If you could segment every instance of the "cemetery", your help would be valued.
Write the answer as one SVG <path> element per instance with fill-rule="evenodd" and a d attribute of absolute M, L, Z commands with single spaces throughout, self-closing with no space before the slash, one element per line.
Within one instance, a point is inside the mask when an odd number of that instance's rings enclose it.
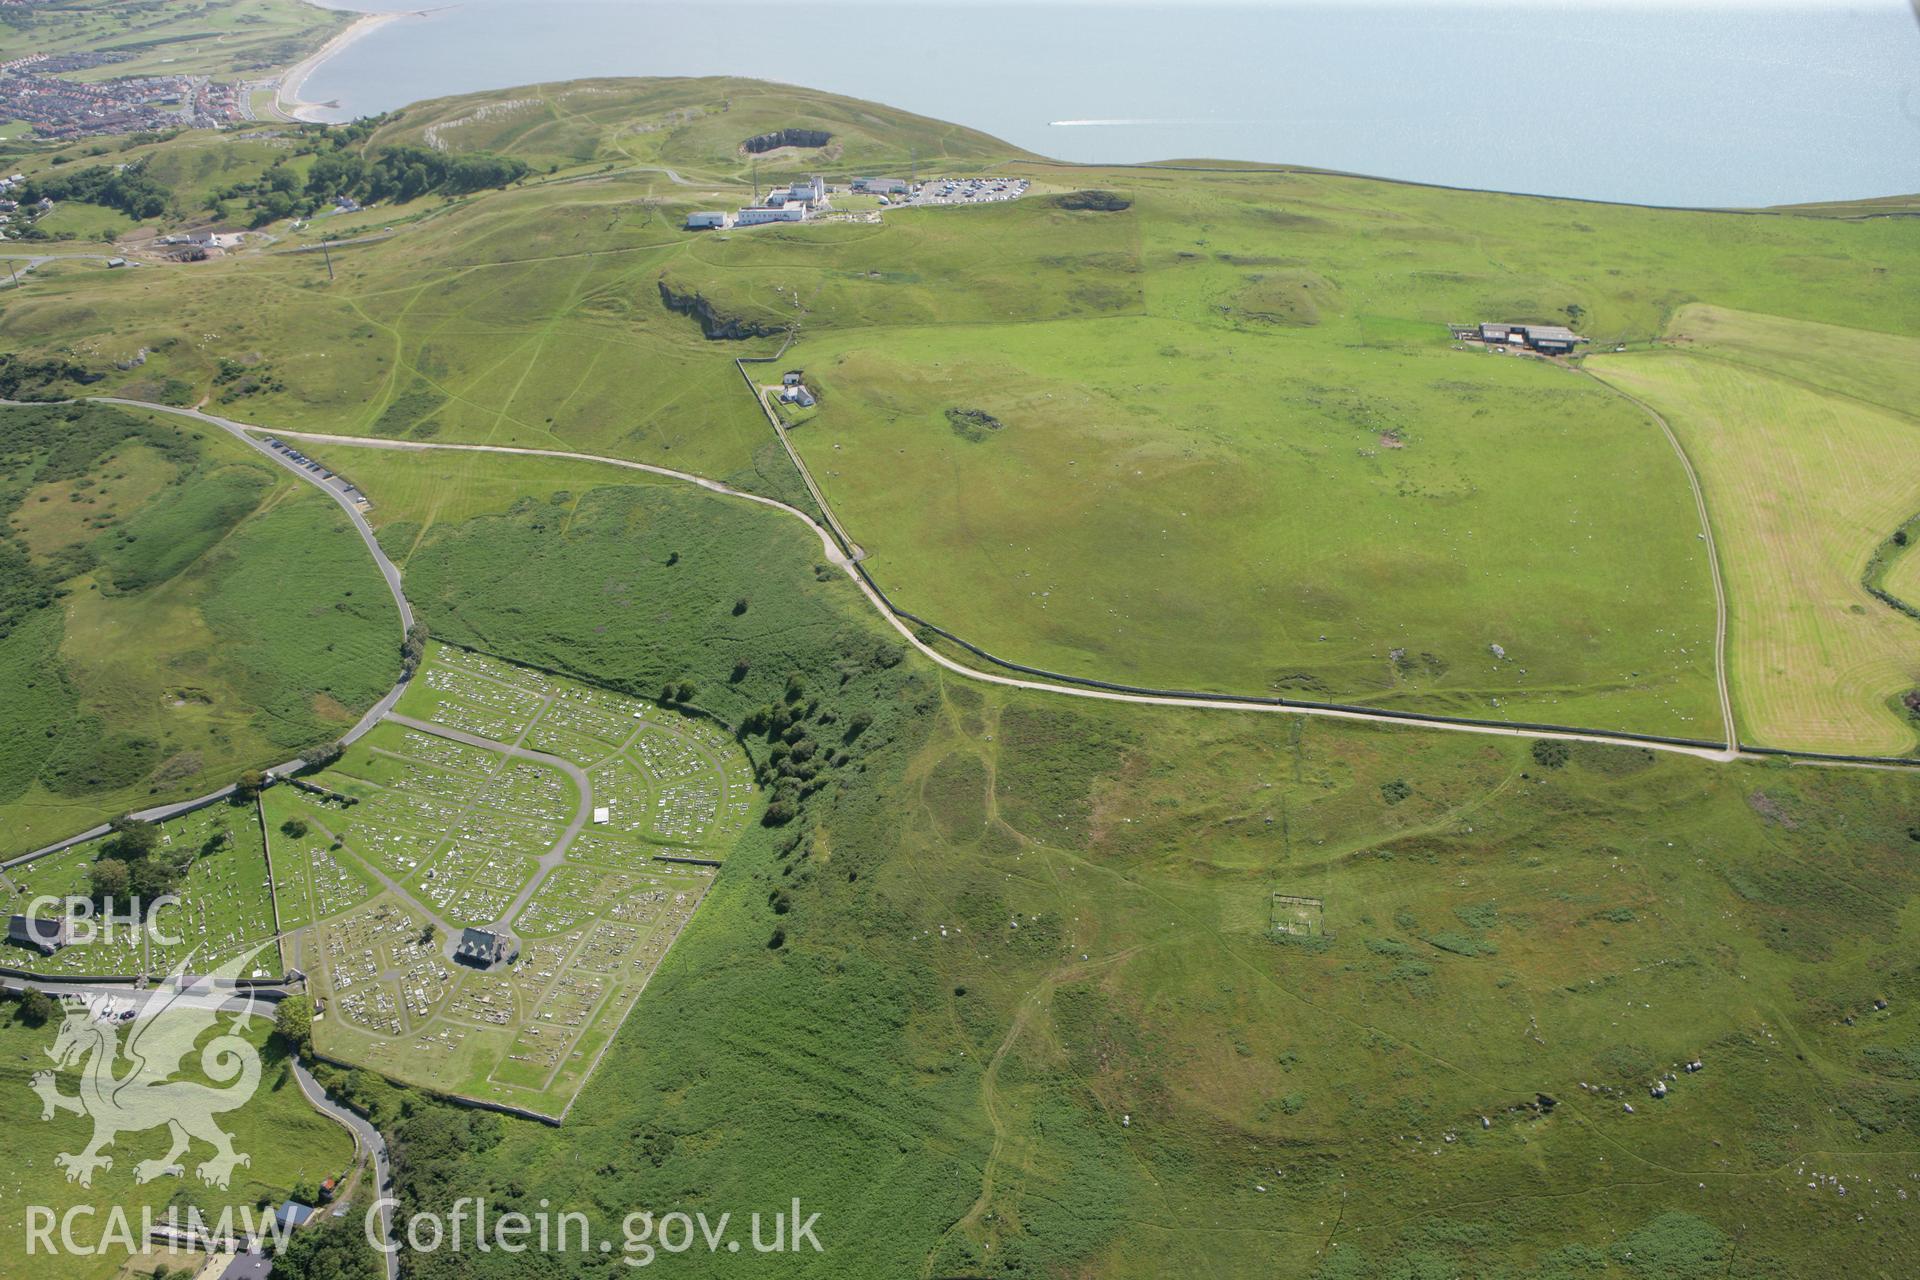
<path fill-rule="evenodd" d="M 153 910 L 151 929 L 129 925 L 123 917 L 132 907 L 128 900 L 117 904 L 115 920 L 96 920 L 93 929 L 78 928 L 75 942 L 45 956 L 13 946 L 0 962 L 14 968 L 53 975 L 131 975 L 167 973 L 190 956 L 197 972 L 276 937 L 261 823 L 253 803 L 217 803 L 167 821 L 158 827 L 158 850 L 172 859 L 185 854 L 185 868 L 175 892 L 178 901 Z M 99 839 L 9 869 L 0 880 L 11 913 L 26 912 L 37 897 L 90 898 L 92 864 L 107 852 Z M 254 971 L 259 976 L 280 974 L 282 961 L 271 948 L 258 958 Z"/>
<path fill-rule="evenodd" d="M 282 914 L 316 1002 L 315 1046 L 325 1057 L 452 1094 L 560 1118 L 703 896 L 716 868 L 658 860 L 692 856 L 718 863 L 744 828 L 758 799 L 747 760 L 723 729 L 647 702 L 436 643 L 392 715 L 318 776 L 267 792 L 263 801 Z M 487 930 L 514 942 L 498 964 L 462 963 L 458 942 L 466 930 Z"/>

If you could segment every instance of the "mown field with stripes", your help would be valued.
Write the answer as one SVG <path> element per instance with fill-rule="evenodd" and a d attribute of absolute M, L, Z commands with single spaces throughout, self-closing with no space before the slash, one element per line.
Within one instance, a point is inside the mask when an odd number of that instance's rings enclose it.
<path fill-rule="evenodd" d="M 1904 410 L 1911 385 L 1920 380 L 1920 341 L 1705 308 L 1688 308 L 1675 319 L 1670 349 L 1589 360 L 1589 369 L 1665 414 L 1700 473 L 1721 553 L 1729 597 L 1730 674 L 1743 740 L 1759 745 L 1848 753 L 1901 754 L 1916 745 L 1916 724 L 1898 699 L 1920 684 L 1920 624 L 1870 595 L 1861 579 L 1876 548 L 1920 509 L 1920 466 L 1913 461 L 1920 421 Z M 1889 588 L 1912 591 L 1914 565 L 1897 561 Z"/>

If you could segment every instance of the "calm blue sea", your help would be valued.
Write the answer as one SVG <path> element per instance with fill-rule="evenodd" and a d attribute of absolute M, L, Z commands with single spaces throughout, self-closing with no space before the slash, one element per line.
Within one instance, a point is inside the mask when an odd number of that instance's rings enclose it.
<path fill-rule="evenodd" d="M 749 0 L 463 0 L 382 26 L 321 65 L 305 84 L 304 98 L 339 103 L 334 119 L 380 111 L 432 96 L 591 75 L 738 74 L 813 86 L 963 123 L 1056 158 L 1102 162 L 1202 158 L 1299 163 L 1451 185 L 1672 205 L 1756 205 L 1920 192 L 1920 24 L 1907 0 L 1755 4 L 1454 0 L 1419 7 L 1377 3 L 959 3 L 949 0 L 754 3 Z M 379 12 L 418 9 L 423 0 L 360 0 L 340 6 Z"/>

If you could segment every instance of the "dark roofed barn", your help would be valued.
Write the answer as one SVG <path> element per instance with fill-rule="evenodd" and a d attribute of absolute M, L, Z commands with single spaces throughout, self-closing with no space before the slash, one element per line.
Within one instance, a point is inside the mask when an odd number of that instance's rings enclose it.
<path fill-rule="evenodd" d="M 1561 326 L 1539 325 L 1518 326 L 1516 330 L 1524 333 L 1526 344 L 1534 350 L 1552 354 L 1560 354 L 1572 351 L 1574 344 L 1584 340 L 1569 329 Z"/>
<path fill-rule="evenodd" d="M 1482 323 L 1477 325 L 1477 334 L 1480 341 L 1490 346 L 1518 344 L 1544 354 L 1567 354 L 1572 352 L 1576 344 L 1588 341 L 1564 326 L 1515 323 Z M 1456 336 L 1462 336 L 1462 330 L 1455 329 Z"/>
<path fill-rule="evenodd" d="M 273 1260 L 262 1254 L 249 1251 L 238 1254 L 219 1275 L 219 1280 L 263 1280 L 271 1274 Z"/>

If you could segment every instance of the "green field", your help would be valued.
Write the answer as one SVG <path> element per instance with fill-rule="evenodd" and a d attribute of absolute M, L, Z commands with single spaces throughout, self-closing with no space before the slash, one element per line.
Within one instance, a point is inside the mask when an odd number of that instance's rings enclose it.
<path fill-rule="evenodd" d="M 61 201 L 53 210 L 36 220 L 35 226 L 52 236 L 64 232 L 79 240 L 111 241 L 136 229 L 138 225 L 119 211 L 79 201 Z"/>
<path fill-rule="evenodd" d="M 1625 399 L 1549 365 L 1453 349 L 1444 323 L 1497 317 L 1573 323 L 1601 350 L 1646 348 L 1682 317 L 1741 312 L 1772 326 L 1765 338 L 1691 334 L 1693 350 L 1767 362 L 1802 324 L 1874 334 L 1835 358 L 1858 395 L 1897 407 L 1903 347 L 1920 328 L 1920 305 L 1897 282 L 1920 253 L 1909 224 L 1896 220 L 1663 211 L 1431 189 L 1295 170 L 1070 170 L 879 109 L 735 80 L 546 86 L 417 105 L 381 127 L 372 142 L 490 148 L 536 166 L 508 190 L 358 218 L 379 240 L 338 252 L 331 282 L 315 255 L 267 252 L 131 280 L 99 272 L 37 281 L 0 318 L 0 332 L 29 352 L 74 344 L 126 395 L 188 399 L 212 390 L 224 411 L 272 428 L 567 449 L 667 464 L 793 500 L 800 492 L 730 357 L 773 352 L 788 328 L 823 400 L 794 438 L 882 585 L 911 609 L 1009 659 L 1104 679 L 1719 739 L 1706 561 L 1681 467 L 1650 418 Z M 699 236 L 678 229 L 685 211 L 745 197 L 744 129 L 816 122 L 844 140 L 835 156 L 787 149 L 762 159 L 762 182 L 808 167 L 838 179 L 920 152 L 924 165 L 1032 176 L 1036 193 L 1004 205 L 892 211 L 881 224 L 828 223 Z M 1127 207 L 1101 213 L 1059 203 L 1075 187 L 1113 191 Z M 198 191 L 218 149 L 199 141 L 177 180 Z M 948 411 L 988 414 L 1003 431 L 956 429 Z M 219 384 L 223 358 L 259 373 Z M 144 366 L 111 366 L 144 347 Z"/>
<path fill-rule="evenodd" d="M 271 1011 L 253 1018 L 245 1035 L 261 1052 L 261 1085 L 248 1105 L 217 1117 L 250 1163 L 236 1171 L 227 1190 L 208 1187 L 190 1172 L 182 1180 L 164 1176 L 140 1185 L 135 1180 L 135 1164 L 161 1156 L 169 1146 L 165 1129 L 121 1134 L 111 1150 L 113 1168 L 97 1174 L 90 1189 L 69 1182 L 54 1161 L 56 1153 L 81 1151 L 93 1130 L 90 1119 L 61 1112 L 43 1123 L 40 1100 L 30 1086 L 32 1075 L 51 1066 L 44 1052 L 54 1043 L 56 1023 L 34 1028 L 22 1021 L 17 1004 L 0 1008 L 0 1118 L 10 1134 L 8 1170 L 0 1176 L 0 1246 L 7 1258 L 7 1276 L 21 1280 L 107 1280 L 118 1275 L 129 1251 L 111 1244 L 95 1256 L 27 1251 L 26 1205 L 43 1205 L 60 1214 L 75 1206 L 92 1206 L 92 1214 L 75 1219 L 75 1238 L 91 1245 L 109 1229 L 109 1209 L 119 1208 L 137 1235 L 143 1208 L 150 1208 L 156 1221 L 163 1221 L 169 1207 L 177 1207 L 183 1221 L 192 1205 L 211 1223 L 228 1207 L 238 1214 L 280 1204 L 298 1184 L 316 1185 L 324 1178 L 339 1175 L 351 1165 L 354 1153 L 351 1135 L 334 1121 L 316 1113 L 300 1094 L 283 1052 L 269 1038 Z M 68 1097 L 76 1092 L 75 1073 L 61 1070 L 55 1084 Z M 189 1058 L 179 1078 L 200 1079 L 197 1055 Z M 196 1143 L 188 1160 L 205 1160 L 211 1149 Z"/>
<path fill-rule="evenodd" d="M 632 1204 L 818 1208 L 834 1274 L 1103 1274 L 1762 1276 L 1812 1274 L 1838 1256 L 1858 1275 L 1897 1276 L 1917 1241 L 1904 1186 L 1920 1116 L 1906 1061 L 1911 1047 L 1914 779 L 1898 774 L 1719 765 L 1609 746 L 1533 751 L 1524 743 L 1266 716 L 1120 707 L 992 690 L 937 674 L 918 659 L 848 667 L 851 637 L 880 638 L 849 594 L 812 580 L 807 531 L 751 508 L 654 484 L 623 489 L 623 519 L 551 520 L 539 477 L 522 512 L 438 525 L 408 573 L 429 624 L 531 662 L 564 651 L 583 674 L 632 683 L 629 591 L 702 689 L 723 676 L 734 647 L 704 638 L 702 606 L 751 582 L 749 619 L 826 610 L 844 629 L 798 629 L 781 659 L 839 723 L 872 717 L 855 757 L 783 827 L 750 827 L 569 1116 L 564 1135 L 515 1123 L 456 1183 L 402 1181 L 415 1203 L 524 1185 L 601 1221 Z M 657 521 L 686 501 L 735 578 L 701 581 L 664 572 Z M 1317 932 L 1276 931 L 1273 895 L 1316 900 Z M 698 1273 L 726 1269 L 693 1253 L 678 1261 Z M 562 1256 L 557 1275 L 591 1271 Z"/>
<path fill-rule="evenodd" d="M 1238 338 L 1219 350 L 1216 334 L 1182 321 L 1141 317 L 1025 327 L 1016 348 L 993 326 L 861 332 L 805 344 L 796 356 L 826 399 L 794 440 L 896 603 L 1006 657 L 1060 671 L 1151 686 L 1285 695 L 1708 738 L 1722 736 L 1712 688 L 1712 597 L 1696 518 L 1669 447 L 1636 408 L 1547 364 L 1449 351 L 1314 350 Z M 1005 426 L 966 434 L 947 418 L 951 408 L 981 410 Z"/>
<path fill-rule="evenodd" d="M 1316 1280 L 1751 1280 L 1838 1275 L 1904 1280 L 1920 1250 L 1920 778 L 1908 770 L 1831 768 L 1243 711 L 1114 703 L 987 685 L 938 668 L 900 640 L 791 514 L 605 464 L 323 443 L 310 450 L 359 486 L 433 645 L 393 718 L 313 777 L 265 792 L 266 834 L 289 963 L 314 975 L 326 1080 L 390 1131 L 402 1208 L 448 1210 L 459 1197 L 583 1210 L 612 1239 L 628 1212 L 817 1210 L 825 1252 L 789 1269 L 830 1276 L 1277 1276 Z M 1719 738 L 1712 583 L 1686 470 L 1644 401 L 1669 423 L 1699 475 L 1728 596 L 1732 698 L 1744 742 L 1843 751 L 1910 752 L 1915 622 L 1866 588 L 1920 604 L 1920 560 L 1894 539 L 1920 511 L 1906 440 L 1920 383 L 1920 225 L 1908 218 L 1665 211 L 1441 190 L 1292 169 L 1070 168 L 875 105 L 736 80 L 545 85 L 416 105 L 372 140 L 502 151 L 534 166 L 509 189 L 355 217 L 380 238 L 322 258 L 273 248 L 177 269 L 37 275 L 0 309 L 1 373 L 49 395 L 98 374 L 93 390 L 215 407 L 267 430 L 576 450 L 674 467 L 799 502 L 800 484 L 732 360 L 780 349 L 821 397 L 791 437 L 880 584 L 903 605 L 1008 658 L 1094 677 Z M 119 635 L 101 609 L 159 597 L 301 502 L 279 478 L 147 434 L 61 466 L 29 448 L 10 461 L 0 648 L 20 697 L 0 778 L 131 777 L 146 701 L 81 701 Z M 747 195 L 747 133 L 826 128 L 839 147 L 770 152 L 758 176 L 941 168 L 1031 176 L 1025 200 L 721 235 L 682 233 L 683 214 Z M 354 605 L 386 599 L 348 533 L 319 554 L 319 526 L 197 632 L 252 617 L 279 627 L 257 652 L 293 692 L 347 677 L 292 643 L 319 623 L 257 607 L 324 573 L 365 574 Z M 1456 345 L 1447 322 L 1564 321 L 1594 339 L 1581 369 Z M 505 920 L 522 943 L 519 963 L 485 974 L 450 963 L 456 927 Z M 517 1278 L 528 1259 L 443 1253 L 407 1258 L 408 1280 Z M 566 1114 L 560 1128 L 448 1106 L 437 1092 Z M 604 1276 L 609 1256 L 546 1254 L 540 1275 Z M 177 181 L 208 190 L 226 162 L 202 140 Z M 670 1261 L 692 1275 L 739 1270 L 698 1250 Z M 353 633 L 390 661 L 390 614 Z M 89 757 L 59 728 L 90 705 Z M 361 663 L 369 703 L 392 668 Z M 723 866 L 661 862 L 694 848 Z"/>
<path fill-rule="evenodd" d="M 111 814 L 204 793 L 247 768 L 277 764 L 344 731 L 398 674 L 397 617 L 384 585 L 336 505 L 221 435 L 184 431 L 162 416 L 150 421 L 103 407 L 0 410 L 5 452 L 0 498 L 9 522 L 0 664 L 15 695 L 0 706 L 0 851 L 19 853 L 92 825 Z"/>
<path fill-rule="evenodd" d="M 1001 140 L 957 125 L 797 86 L 729 78 L 711 77 L 580 81 L 427 101 L 412 106 L 376 134 L 376 142 L 433 146 L 435 140 L 456 150 L 481 150 L 516 156 L 540 167 L 606 164 L 611 167 L 663 165 L 708 181 L 748 181 L 754 161 L 740 146 L 747 137 L 785 129 L 824 131 L 832 136 L 823 148 L 787 147 L 761 153 L 757 161 L 763 174 L 901 168 L 917 157 L 922 164 L 977 163 L 1022 154 Z"/>
<path fill-rule="evenodd" d="M 267 798 L 282 917 L 294 963 L 312 976 L 312 994 L 325 1011 L 315 1027 L 315 1047 L 326 1057 L 450 1094 L 563 1115 L 669 947 L 687 923 L 756 805 L 755 788 L 736 746 L 714 726 L 638 700 L 436 644 L 394 712 L 405 720 L 383 723 L 305 787 L 277 787 Z M 466 925 L 507 930 L 520 941 L 518 960 L 487 973 L 461 966 L 444 952 Z M 553 761 L 569 761 L 584 770 L 585 790 Z M 505 743 L 541 754 L 541 759 L 512 759 Z"/>
<path fill-rule="evenodd" d="M 1728 581 L 1733 689 L 1745 739 L 1763 745 L 1855 753 L 1902 754 L 1916 746 L 1916 725 L 1898 699 L 1920 685 L 1920 623 L 1871 597 L 1861 579 L 1876 548 L 1920 509 L 1920 472 L 1903 463 L 1920 431 L 1910 394 L 1920 387 L 1920 342 L 1874 333 L 1691 308 L 1675 319 L 1677 353 L 1607 356 L 1589 363 L 1599 376 L 1652 404 L 1668 417 L 1701 474 Z M 1912 571 L 1896 565 L 1889 587 L 1899 595 Z"/>
<path fill-rule="evenodd" d="M 172 3 L 167 0 L 109 0 L 105 3 L 57 3 L 29 6 L 0 25 L 0 61 L 31 53 L 124 52 L 128 59 L 74 74 L 83 79 L 149 75 L 208 75 L 218 78 L 254 77 L 290 65 L 317 48 L 347 21 L 339 12 L 295 0 L 194 0 L 190 3 Z"/>

